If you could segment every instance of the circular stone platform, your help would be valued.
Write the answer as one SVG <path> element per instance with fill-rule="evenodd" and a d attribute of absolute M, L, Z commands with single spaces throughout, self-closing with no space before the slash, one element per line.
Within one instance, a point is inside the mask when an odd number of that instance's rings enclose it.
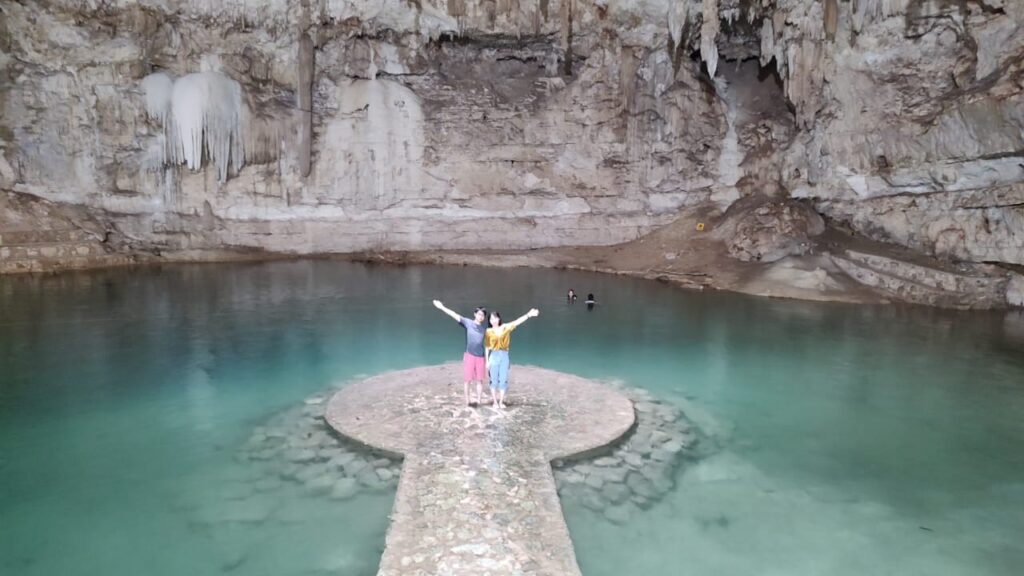
<path fill-rule="evenodd" d="M 633 426 L 635 418 L 632 402 L 617 390 L 571 375 L 529 366 L 512 367 L 506 410 L 498 411 L 487 406 L 465 407 L 462 395 L 461 366 L 455 363 L 386 373 L 350 384 L 330 399 L 324 417 L 342 435 L 381 450 L 403 455 L 404 461 L 379 572 L 381 576 L 404 574 L 508 574 L 565 575 L 580 574 L 555 488 L 550 461 L 596 450 L 617 440 Z"/>

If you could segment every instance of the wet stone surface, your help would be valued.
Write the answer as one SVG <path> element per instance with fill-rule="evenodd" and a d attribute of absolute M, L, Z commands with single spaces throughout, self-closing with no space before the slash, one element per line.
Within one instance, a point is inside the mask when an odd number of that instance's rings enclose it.
<path fill-rule="evenodd" d="M 636 421 L 632 402 L 620 391 L 585 379 L 535 367 L 516 366 L 511 377 L 508 409 L 501 411 L 461 406 L 460 368 L 454 364 L 388 373 L 351 384 L 331 398 L 324 417 L 343 435 L 376 448 L 404 455 L 403 467 L 378 574 L 386 576 L 401 574 L 580 574 L 556 490 L 551 462 L 603 448 L 627 434 Z"/>

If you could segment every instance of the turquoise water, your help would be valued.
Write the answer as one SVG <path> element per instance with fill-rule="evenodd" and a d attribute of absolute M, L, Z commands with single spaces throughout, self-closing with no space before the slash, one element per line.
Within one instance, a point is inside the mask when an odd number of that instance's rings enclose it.
<path fill-rule="evenodd" d="M 727 294 L 688 292 L 652 282 L 564 271 L 372 266 L 322 260 L 257 264 L 191 266 L 0 279 L 0 574 L 275 574 L 374 574 L 393 494 L 370 494 L 338 502 L 284 489 L 250 498 L 241 516 L 223 486 L 253 472 L 236 454 L 254 428 L 309 395 L 360 375 L 456 359 L 461 356 L 462 330 L 430 306 L 432 297 L 465 312 L 481 302 L 514 316 L 535 305 L 543 312 L 514 335 L 512 360 L 643 387 L 683 408 L 719 445 L 714 455 L 679 468 L 674 492 L 621 526 L 583 508 L 565 510 L 584 574 L 807 575 L 834 574 L 1018 574 L 1024 559 L 1024 320 L 1020 313 L 956 313 L 906 307 L 864 307 L 757 299 Z M 566 289 L 595 293 L 602 304 L 592 312 L 563 302 Z"/>

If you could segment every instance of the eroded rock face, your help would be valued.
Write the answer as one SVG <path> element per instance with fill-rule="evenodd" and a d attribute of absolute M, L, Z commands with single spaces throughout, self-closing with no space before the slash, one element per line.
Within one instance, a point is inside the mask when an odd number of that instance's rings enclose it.
<path fill-rule="evenodd" d="M 705 202 L 720 209 L 749 194 L 807 199 L 818 212 L 864 235 L 947 259 L 1024 265 L 1024 3 L 1008 0 L 758 0 L 523 0 L 325 1 L 297 0 L 146 2 L 64 0 L 6 5 L 0 21 L 0 188 L 89 208 L 108 225 L 139 245 L 167 249 L 254 247 L 298 253 L 384 249 L 509 248 L 616 243 L 639 236 L 669 221 L 683 208 Z M 143 80 L 156 72 L 177 80 L 195 73 L 218 74 L 241 87 L 243 153 L 209 154 L 200 171 L 190 170 L 167 152 L 168 126 L 148 112 Z M 226 176 L 210 166 L 211 157 L 229 168 Z"/>
<path fill-rule="evenodd" d="M 824 232 L 825 224 L 821 216 L 805 204 L 795 200 L 749 196 L 734 203 L 725 214 L 724 221 L 716 232 L 726 243 L 729 254 L 742 261 L 774 262 L 787 256 L 802 255 L 809 251 L 811 238 Z"/>
<path fill-rule="evenodd" d="M 4 155 L 14 174 L 0 171 L 14 189 L 48 199 L 94 207 L 128 237 L 170 250 L 232 246 L 299 252 L 448 248 L 520 248 L 572 244 L 604 244 L 631 239 L 672 218 L 677 208 L 705 201 L 715 180 L 718 143 L 724 130 L 721 107 L 693 61 L 674 59 L 663 41 L 668 30 L 626 24 L 651 20 L 645 4 L 618 9 L 582 1 L 571 6 L 557 0 L 500 5 L 477 1 L 404 3 L 380 0 L 330 4 L 292 0 L 249 2 L 107 3 L 96 9 L 89 2 L 66 1 L 5 7 L 8 83 L 2 98 Z M 173 85 L 175 111 L 181 85 L 198 73 L 225 85 L 241 85 L 242 151 L 206 152 L 202 169 L 191 171 L 171 141 L 175 121 L 147 111 L 147 104 L 162 99 L 147 89 Z M 311 92 L 312 136 L 308 176 L 304 176 L 302 89 L 301 31 L 308 31 L 316 48 Z M 143 82 L 158 72 L 172 81 Z"/>
<path fill-rule="evenodd" d="M 781 33 L 783 47 L 775 46 L 775 58 L 785 54 L 792 63 L 810 59 L 823 84 L 814 75 L 790 78 L 789 83 L 810 82 L 815 89 L 803 91 L 799 100 L 789 91 L 799 119 L 806 127 L 783 156 L 781 178 L 792 195 L 814 199 L 817 208 L 827 216 L 849 223 L 856 231 L 876 239 L 898 243 L 943 258 L 1020 264 L 1024 259 L 1024 197 L 1024 93 L 1021 82 L 1024 72 L 1024 3 L 998 0 L 960 3 L 931 0 L 920 2 L 857 1 L 837 4 L 837 32 L 832 40 L 823 37 L 814 2 L 776 2 L 778 16 L 786 13 L 788 22 Z M 800 17 L 794 12 L 810 6 Z"/>

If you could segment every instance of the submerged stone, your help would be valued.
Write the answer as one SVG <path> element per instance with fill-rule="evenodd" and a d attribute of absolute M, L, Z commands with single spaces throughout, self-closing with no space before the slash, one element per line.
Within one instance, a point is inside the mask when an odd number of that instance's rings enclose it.
<path fill-rule="evenodd" d="M 359 485 L 355 479 L 351 478 L 340 478 L 335 482 L 330 494 L 331 499 L 344 500 L 351 498 L 357 494 L 359 490 Z"/>

